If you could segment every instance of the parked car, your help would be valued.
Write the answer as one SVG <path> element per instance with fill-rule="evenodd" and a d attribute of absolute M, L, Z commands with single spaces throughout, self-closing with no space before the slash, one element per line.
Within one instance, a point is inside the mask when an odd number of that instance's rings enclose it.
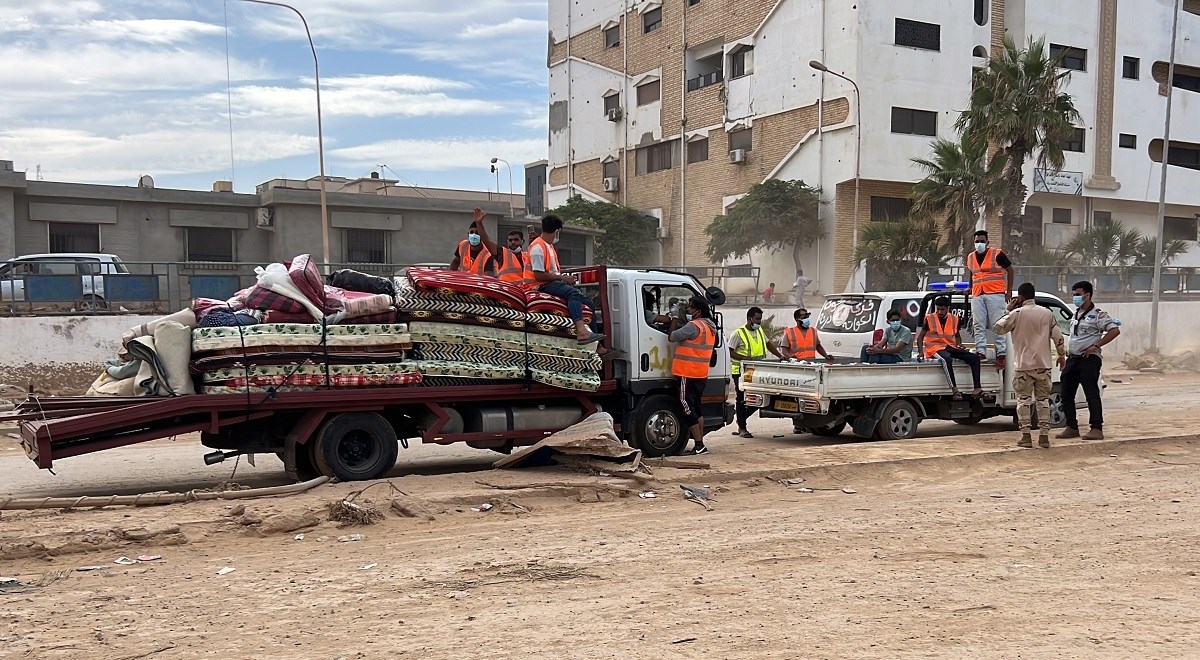
<path fill-rule="evenodd" d="M 96 253 L 53 253 L 21 256 L 0 264 L 0 302 L 26 302 L 26 280 L 29 276 L 52 275 L 76 275 L 81 279 L 78 300 L 49 300 L 45 302 L 76 302 L 82 309 L 96 309 L 105 307 L 104 275 L 130 273 L 117 255 Z"/>

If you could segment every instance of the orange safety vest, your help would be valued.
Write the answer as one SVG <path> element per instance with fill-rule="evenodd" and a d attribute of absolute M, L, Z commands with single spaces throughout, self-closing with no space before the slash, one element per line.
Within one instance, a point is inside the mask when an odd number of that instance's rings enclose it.
<path fill-rule="evenodd" d="M 528 258 L 527 254 L 523 252 L 518 255 L 511 250 L 505 247 L 501 247 L 500 255 L 500 262 L 497 274 L 498 279 L 502 281 L 520 286 L 523 286 L 525 281 L 525 275 L 524 271 L 527 264 Z"/>
<path fill-rule="evenodd" d="M 925 357 L 929 359 L 942 349 L 955 346 L 958 333 L 958 317 L 952 314 L 948 314 L 946 321 L 942 322 L 936 313 L 927 314 L 925 318 L 926 330 L 924 337 Z"/>
<path fill-rule="evenodd" d="M 540 246 L 545 257 L 545 272 L 552 273 L 561 272 L 556 249 L 540 236 L 531 241 L 528 252 L 531 254 L 535 246 Z M 538 281 L 534 274 L 531 261 L 531 256 L 525 256 L 523 260 L 524 272 L 524 281 L 523 286 L 527 289 L 537 289 L 543 282 Z"/>
<path fill-rule="evenodd" d="M 689 323 L 698 326 L 699 334 L 695 339 L 686 340 L 677 344 L 674 349 L 672 364 L 672 374 L 680 377 L 700 379 L 707 378 L 709 371 L 711 359 L 716 343 L 716 334 L 705 319 L 695 319 Z"/>
<path fill-rule="evenodd" d="M 804 360 L 816 359 L 816 352 L 817 332 L 815 328 L 802 329 L 798 326 L 793 326 L 785 329 L 785 337 L 793 357 Z"/>
<path fill-rule="evenodd" d="M 470 272 L 477 275 L 484 276 L 486 273 L 486 266 L 487 262 L 492 256 L 486 247 L 480 246 L 480 251 L 478 255 L 474 257 L 471 256 L 471 247 L 468 240 L 464 240 L 459 243 L 458 253 L 460 260 L 459 270 Z"/>
<path fill-rule="evenodd" d="M 968 258 L 968 266 L 971 270 L 972 296 L 1003 294 L 1007 291 L 1007 280 L 1006 271 L 998 265 L 997 257 L 1001 252 L 998 248 L 988 247 L 981 259 L 977 251 L 972 251 Z"/>

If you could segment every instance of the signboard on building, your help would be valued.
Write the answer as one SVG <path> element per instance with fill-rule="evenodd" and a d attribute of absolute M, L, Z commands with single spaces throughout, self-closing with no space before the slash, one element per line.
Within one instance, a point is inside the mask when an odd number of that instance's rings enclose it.
<path fill-rule="evenodd" d="M 1083 184 L 1083 172 L 1056 171 L 1040 168 L 1035 168 L 1034 172 L 1033 193 L 1042 192 L 1072 195 L 1081 195 Z"/>

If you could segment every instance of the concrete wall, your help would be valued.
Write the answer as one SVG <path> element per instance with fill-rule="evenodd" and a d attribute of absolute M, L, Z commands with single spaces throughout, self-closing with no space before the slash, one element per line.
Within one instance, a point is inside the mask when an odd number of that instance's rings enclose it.
<path fill-rule="evenodd" d="M 0 383 L 22 389 L 32 383 L 36 391 L 55 394 L 81 394 L 100 373 L 104 362 L 116 356 L 122 334 L 127 330 L 157 318 L 150 316 L 62 316 L 58 317 L 0 317 L 0 336 L 5 338 L 6 349 L 0 359 Z"/>

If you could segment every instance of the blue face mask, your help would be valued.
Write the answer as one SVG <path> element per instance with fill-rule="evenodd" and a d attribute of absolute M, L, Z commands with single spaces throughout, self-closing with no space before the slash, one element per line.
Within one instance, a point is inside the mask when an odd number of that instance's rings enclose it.
<path fill-rule="evenodd" d="M 685 316 L 686 320 L 690 321 L 693 320 L 693 315 L 689 313 L 690 314 L 685 314 Z"/>
<path fill-rule="evenodd" d="M 985 251 L 987 247 L 987 243 L 977 242 L 974 244 L 977 252 L 981 253 Z"/>
<path fill-rule="evenodd" d="M 902 324 L 900 321 L 893 321 L 889 323 L 889 325 L 892 330 L 898 330 L 901 328 Z"/>
<path fill-rule="evenodd" d="M 811 319 L 810 318 L 806 318 L 800 321 L 800 327 L 806 329 L 810 327 L 811 323 Z"/>
<path fill-rule="evenodd" d="M 1084 303 L 1084 296 L 1080 295 L 1074 295 L 1072 299 L 1075 306 L 1081 308 Z"/>
<path fill-rule="evenodd" d="M 471 246 L 477 246 L 481 244 L 481 237 L 477 234 L 471 234 L 468 236 L 468 240 Z"/>
<path fill-rule="evenodd" d="M 751 325 L 751 329 L 755 331 L 759 330 L 761 328 L 761 324 L 759 323 L 754 323 Z"/>

